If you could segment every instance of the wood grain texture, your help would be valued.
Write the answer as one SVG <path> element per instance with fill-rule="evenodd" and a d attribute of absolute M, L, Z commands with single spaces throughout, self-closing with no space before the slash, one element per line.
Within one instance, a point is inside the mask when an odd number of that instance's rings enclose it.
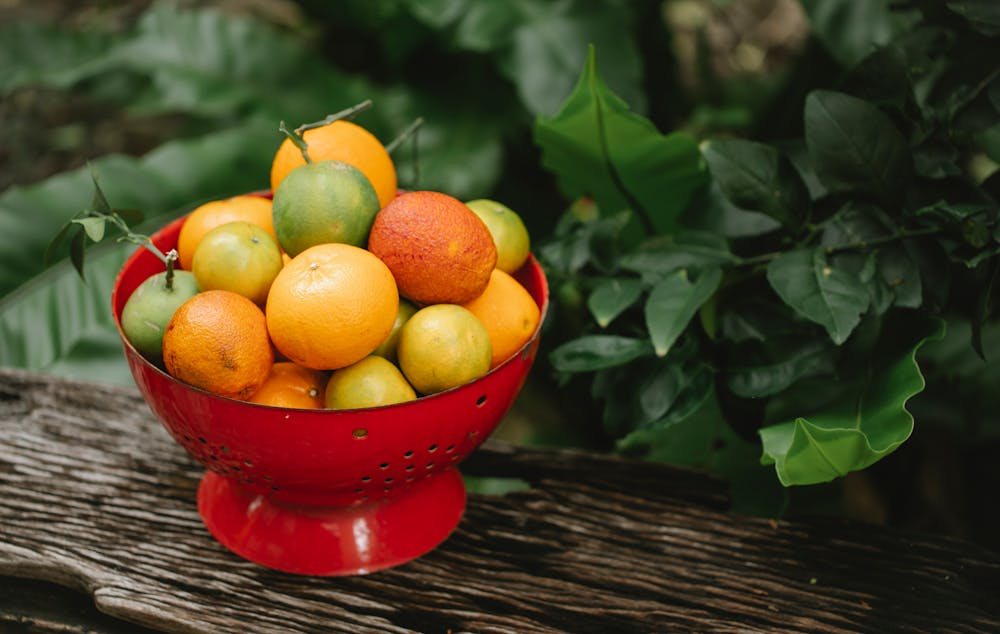
<path fill-rule="evenodd" d="M 956 540 L 897 532 L 851 522 L 773 522 L 727 513 L 723 483 L 703 474 L 579 451 L 527 449 L 488 442 L 461 467 L 466 474 L 525 478 L 533 488 L 499 497 L 472 495 L 460 527 L 440 548 L 411 563 L 364 577 L 311 578 L 270 571 L 234 557 L 207 534 L 195 509 L 195 491 L 202 471 L 169 437 L 134 390 L 92 385 L 0 369 L 0 576 L 51 581 L 87 594 L 100 611 L 128 623 L 170 632 L 717 632 L 1000 631 L 1000 555 Z M 31 631 L 95 631 L 70 624 L 64 630 L 39 628 Z M 12 610 L 9 595 L 0 610 Z"/>

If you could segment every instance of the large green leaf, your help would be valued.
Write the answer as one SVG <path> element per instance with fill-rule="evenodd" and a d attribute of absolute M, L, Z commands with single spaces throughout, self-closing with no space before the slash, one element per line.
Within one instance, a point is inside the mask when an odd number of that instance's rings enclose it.
<path fill-rule="evenodd" d="M 944 323 L 919 314 L 909 314 L 901 318 L 902 323 L 887 327 L 864 372 L 854 379 L 847 396 L 822 410 L 762 428 L 759 433 L 763 444 L 762 464 L 774 464 L 779 480 L 786 486 L 814 484 L 829 481 L 853 471 L 868 467 L 893 451 L 908 438 L 913 428 L 913 417 L 906 408 L 906 401 L 923 390 L 925 383 L 916 359 L 917 351 L 927 340 L 943 336 Z"/>
<path fill-rule="evenodd" d="M 833 357 L 828 343 L 821 340 L 811 340 L 792 343 L 782 349 L 779 356 L 767 363 L 751 364 L 737 363 L 726 369 L 726 379 L 728 387 L 734 394 L 746 398 L 759 398 L 769 396 L 782 391 L 800 379 L 822 372 L 828 372 L 833 369 Z"/>
<path fill-rule="evenodd" d="M 541 149 L 543 166 L 554 173 L 563 192 L 571 199 L 585 195 L 593 196 L 602 211 L 613 212 L 629 207 L 646 218 L 650 229 L 665 234 L 677 229 L 677 216 L 686 206 L 693 192 L 705 182 L 706 173 L 696 142 L 684 133 L 661 134 L 650 121 L 629 111 L 625 103 L 610 90 L 598 74 L 595 54 L 592 48 L 575 90 L 555 117 L 539 117 L 535 126 L 535 140 Z"/>
<path fill-rule="evenodd" d="M 638 300 L 642 291 L 642 284 L 639 280 L 632 278 L 606 278 L 596 285 L 587 300 L 587 305 L 596 322 L 604 329 L 610 322 Z"/>
<path fill-rule="evenodd" d="M 141 159 L 110 155 L 94 162 L 103 189 L 114 206 L 138 208 L 151 218 L 183 206 L 191 208 L 206 199 L 268 188 L 267 177 L 277 133 L 267 125 L 251 121 L 247 125 L 191 140 L 177 141 L 163 145 Z M 90 169 L 83 168 L 62 174 L 35 185 L 10 188 L 0 195 L 0 298 L 44 269 L 43 255 L 49 242 L 69 218 L 89 205 L 93 192 Z"/>
<path fill-rule="evenodd" d="M 0 301 L 0 366 L 25 368 L 90 379 L 128 383 L 131 379 L 111 313 L 111 292 L 117 273 L 134 246 L 128 244 L 105 243 L 95 248 L 87 263 L 87 282 L 83 283 L 66 260 L 51 268 Z"/>
<path fill-rule="evenodd" d="M 645 242 L 636 250 L 621 257 L 619 263 L 622 268 L 639 273 L 646 279 L 657 281 L 681 268 L 705 268 L 716 267 L 737 262 L 738 258 L 730 252 L 727 241 L 720 236 L 708 232 L 694 231 L 686 231 L 666 236 L 657 236 Z"/>
<path fill-rule="evenodd" d="M 107 61 L 107 53 L 114 39 L 110 34 L 93 29 L 70 29 L 24 21 L 11 21 L 0 26 L 0 95 L 21 86 L 38 84 L 64 88 L 103 69 Z"/>
<path fill-rule="evenodd" d="M 733 204 L 741 208 L 762 212 L 786 226 L 798 227 L 807 217 L 810 203 L 809 194 L 804 182 L 788 158 L 784 157 L 776 148 L 762 143 L 740 139 L 717 139 L 702 144 L 702 152 L 708 162 L 712 175 L 722 191 Z"/>
<path fill-rule="evenodd" d="M 862 313 L 869 307 L 869 294 L 859 277 L 829 264 L 822 248 L 796 250 L 784 253 L 769 263 L 767 270 L 767 278 L 771 286 L 786 304 L 802 316 L 823 326 L 836 344 L 842 344 L 858 324 Z"/>
<path fill-rule="evenodd" d="M 718 268 L 709 268 L 700 272 L 694 282 L 690 280 L 686 269 L 680 269 L 675 273 L 666 277 L 653 287 L 644 307 L 644 315 L 647 328 L 657 356 L 663 357 L 668 353 L 675 342 L 704 303 L 714 294 L 722 279 L 722 271 Z"/>
<path fill-rule="evenodd" d="M 811 161 L 818 178 L 831 192 L 858 192 L 872 194 L 885 201 L 899 201 L 905 196 L 912 169 L 912 159 L 906 139 L 884 113 L 872 104 L 847 94 L 831 91 L 814 91 L 806 98 L 805 113 L 805 136 Z"/>

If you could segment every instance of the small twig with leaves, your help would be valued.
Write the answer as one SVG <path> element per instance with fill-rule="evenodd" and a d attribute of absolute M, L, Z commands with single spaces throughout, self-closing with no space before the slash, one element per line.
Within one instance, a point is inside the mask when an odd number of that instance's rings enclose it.
<path fill-rule="evenodd" d="M 99 184 L 96 171 L 91 165 L 91 176 L 96 190 L 90 208 L 80 211 L 67 222 L 46 249 L 45 256 L 46 265 L 50 263 L 59 247 L 73 229 L 77 231 L 70 240 L 70 259 L 81 278 L 85 280 L 84 269 L 84 254 L 86 237 L 95 243 L 104 240 L 109 223 L 123 234 L 116 240 L 130 242 L 147 249 L 165 264 L 166 272 L 165 286 L 168 290 L 172 288 L 175 262 L 178 258 L 177 250 L 172 249 L 164 254 L 152 241 L 150 236 L 132 231 L 125 216 L 134 222 L 142 221 L 142 213 L 136 210 L 113 210 Z"/>

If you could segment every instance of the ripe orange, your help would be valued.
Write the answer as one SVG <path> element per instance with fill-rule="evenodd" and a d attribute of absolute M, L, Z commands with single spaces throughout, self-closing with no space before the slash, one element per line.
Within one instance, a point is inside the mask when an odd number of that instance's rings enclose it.
<path fill-rule="evenodd" d="M 495 201 L 487 199 L 476 199 L 466 203 L 468 207 L 482 219 L 487 226 L 494 240 L 498 254 L 496 268 L 512 274 L 520 268 L 526 260 L 530 252 L 530 237 L 521 217 L 507 206 Z"/>
<path fill-rule="evenodd" d="M 384 207 L 376 217 L 369 236 L 368 249 L 386 263 L 396 279 L 401 295 L 419 304 L 455 303 L 460 304 L 470 301 L 484 291 L 497 260 L 497 251 L 490 232 L 482 220 L 462 202 L 449 195 L 432 191 L 415 191 L 401 194 Z"/>
<path fill-rule="evenodd" d="M 249 400 L 255 403 L 279 407 L 306 409 L 320 409 L 324 407 L 324 391 L 327 378 L 323 373 L 286 361 L 279 361 L 274 363 L 266 380 Z"/>
<path fill-rule="evenodd" d="M 258 306 L 242 295 L 227 290 L 210 290 L 196 294 L 177 309 L 166 328 L 163 339 L 163 353 L 165 366 L 170 375 L 193 386 L 227 397 L 244 400 L 250 398 L 265 381 L 273 363 L 273 352 L 268 338 L 264 314 Z"/>
<path fill-rule="evenodd" d="M 376 191 L 381 208 L 396 196 L 397 178 L 394 163 L 382 143 L 365 128 L 346 120 L 339 120 L 327 125 L 305 131 L 303 137 L 308 146 L 307 151 L 311 161 L 338 160 L 354 166 L 366 176 Z M 287 137 L 279 147 L 273 159 L 270 178 L 272 191 L 276 190 L 285 177 L 295 168 L 306 164 L 301 152 Z"/>
<path fill-rule="evenodd" d="M 323 243 L 338 242 L 363 247 L 380 206 L 377 196 L 368 179 L 355 167 L 341 161 L 325 160 L 301 166 L 290 172 L 275 191 L 272 204 L 274 229 L 282 249 L 293 257 L 308 248 Z"/>
<path fill-rule="evenodd" d="M 350 409 L 374 407 L 410 401 L 416 399 L 416 394 L 397 367 L 389 361 L 379 356 L 369 356 L 351 365 L 334 371 L 331 376 L 325 390 L 325 407 L 332 409 Z"/>
<path fill-rule="evenodd" d="M 486 289 L 481 295 L 464 306 L 478 318 L 487 329 L 492 347 L 491 368 L 495 367 L 517 352 L 531 337 L 540 319 L 540 310 L 531 296 L 524 287 L 508 274 L 496 268 L 491 275 L 490 281 Z"/>
<path fill-rule="evenodd" d="M 401 328 L 397 350 L 399 366 L 409 383 L 420 393 L 432 394 L 464 384 L 482 376 L 489 371 L 492 355 L 489 335 L 484 325 L 466 308 L 453 304 L 436 304 L 419 309 Z"/>
<path fill-rule="evenodd" d="M 239 293 L 259 305 L 263 305 L 271 284 L 283 265 L 282 255 L 277 243 L 263 228 L 245 221 L 233 221 L 214 228 L 203 237 L 196 249 L 192 264 L 192 272 L 201 290 L 223 289 Z"/>
<path fill-rule="evenodd" d="M 267 327 L 275 347 L 288 359 L 306 367 L 319 370 L 331 370 L 349 365 L 367 356 L 379 346 L 389 334 L 397 317 L 399 297 L 395 282 L 389 269 L 371 253 L 358 247 L 339 243 L 330 243 L 313 246 L 291 259 L 274 280 L 266 302 Z"/>
<path fill-rule="evenodd" d="M 191 270 L 194 253 L 201 240 L 208 231 L 225 223 L 240 220 L 247 221 L 264 229 L 271 237 L 276 239 L 272 221 L 272 208 L 271 201 L 259 196 L 241 195 L 226 199 L 208 202 L 198 207 L 186 218 L 179 234 L 177 248 L 181 268 Z"/>

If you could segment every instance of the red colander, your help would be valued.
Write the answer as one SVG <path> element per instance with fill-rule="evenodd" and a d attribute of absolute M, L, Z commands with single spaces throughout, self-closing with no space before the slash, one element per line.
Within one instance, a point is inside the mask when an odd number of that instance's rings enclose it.
<path fill-rule="evenodd" d="M 456 465 L 491 434 L 515 400 L 528 375 L 538 349 L 538 328 L 518 353 L 474 382 L 411 402 L 375 408 L 342 411 L 289 409 L 259 405 L 218 396 L 178 381 L 140 355 L 121 332 L 120 316 L 126 300 L 141 282 L 164 267 L 147 249 L 139 249 L 126 261 L 115 282 L 111 302 L 128 363 L 141 394 L 175 440 L 207 469 L 198 488 L 198 510 L 209 532 L 228 550 L 258 564 L 287 572 L 314 575 L 346 575 L 366 573 L 402 564 L 430 551 L 446 539 L 459 522 L 465 509 L 466 492 Z M 548 300 L 547 279 L 532 256 L 515 277 L 526 287 L 545 316 Z M 176 246 L 183 217 L 151 236 L 155 245 L 164 252 Z"/>

